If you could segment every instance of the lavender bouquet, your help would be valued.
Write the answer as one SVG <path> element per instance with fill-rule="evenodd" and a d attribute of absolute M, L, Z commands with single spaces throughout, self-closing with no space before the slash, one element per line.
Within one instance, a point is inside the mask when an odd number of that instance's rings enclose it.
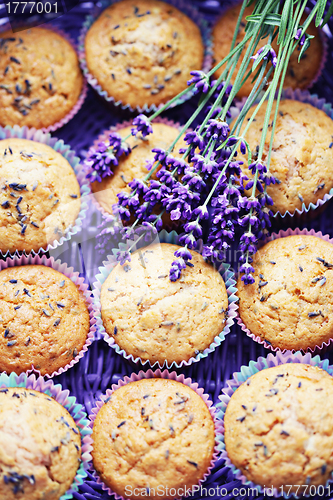
<path fill-rule="evenodd" d="M 240 12 L 229 54 L 209 72 L 194 71 L 186 89 L 150 117 L 141 114 L 134 119 L 131 133 L 143 140 L 154 131 L 150 123 L 184 93 L 195 90 L 200 96 L 198 107 L 179 132 L 178 136 L 167 149 L 153 149 L 155 160 L 149 163 L 147 176 L 129 181 L 130 192 L 118 193 L 118 203 L 113 206 L 114 216 L 106 217 L 101 228 L 97 249 L 113 248 L 119 262 L 123 264 L 130 259 L 130 253 L 140 240 L 148 242 L 162 229 L 164 213 L 183 230 L 179 239 L 180 248 L 175 253 L 169 276 L 171 281 L 177 280 L 191 259 L 190 249 L 196 249 L 198 240 L 203 237 L 203 224 L 209 222 L 209 234 L 204 242 L 203 256 L 212 260 L 224 260 L 232 242 L 237 240 L 240 252 L 240 271 L 245 284 L 254 283 L 252 263 L 258 240 L 267 232 L 271 225 L 273 199 L 267 194 L 267 186 L 279 182 L 269 171 L 274 133 L 283 86 L 291 54 L 298 49 L 300 65 L 313 37 L 306 32 L 313 19 L 317 27 L 323 28 L 333 13 L 333 4 L 325 0 L 318 0 L 300 25 L 307 4 L 307 0 L 285 0 L 281 8 L 281 0 L 244 0 Z M 123 138 L 114 132 L 109 134 L 108 143 L 102 143 L 85 159 L 89 169 L 88 179 L 92 182 L 112 174 L 112 168 L 117 165 L 120 157 L 132 152 L 126 141 L 130 136 Z M 252 151 L 245 137 L 264 101 L 267 105 L 260 143 L 255 152 Z M 241 111 L 231 126 L 229 122 L 232 104 L 239 90 L 249 78 L 253 87 Z M 244 39 L 236 45 L 237 34 L 246 6 L 254 4 L 253 12 L 247 19 Z M 237 156 L 238 152 L 247 156 L 249 175 L 245 175 Z M 179 150 L 180 158 L 173 155 L 176 143 L 183 136 L 187 147 Z M 206 117 L 194 130 L 188 130 L 202 111 Z M 268 152 L 263 161 L 265 140 L 270 127 L 271 135 Z M 216 81 L 211 78 L 221 66 L 224 71 Z M 257 51 L 257 46 L 260 39 L 267 39 L 266 44 Z M 279 44 L 277 54 L 272 47 L 273 39 Z M 240 58 L 242 63 L 236 75 L 235 68 Z M 252 113 L 248 119 L 249 109 L 256 104 Z"/>

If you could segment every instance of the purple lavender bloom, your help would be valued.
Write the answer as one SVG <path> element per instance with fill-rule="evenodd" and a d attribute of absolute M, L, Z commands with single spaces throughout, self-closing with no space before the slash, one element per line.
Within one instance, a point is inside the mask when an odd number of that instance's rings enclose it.
<path fill-rule="evenodd" d="M 184 141 L 189 145 L 193 146 L 195 148 L 203 149 L 205 145 L 205 141 L 204 138 L 195 131 L 189 131 L 185 134 L 184 139 Z"/>
<path fill-rule="evenodd" d="M 173 254 L 178 258 L 180 258 L 184 260 L 185 262 L 190 260 L 192 259 L 192 255 L 190 251 L 187 248 L 183 247 L 184 248 L 180 248 Z"/>
<path fill-rule="evenodd" d="M 130 147 L 122 138 L 118 133 L 114 132 L 110 132 L 109 135 L 108 139 L 109 143 L 109 147 L 112 147 L 113 151 L 114 154 L 118 157 L 119 157 L 123 154 L 127 155 L 131 152 L 131 148 Z"/>
<path fill-rule="evenodd" d="M 203 93 L 207 93 L 210 88 L 209 81 L 209 77 L 202 71 L 197 70 L 195 71 L 191 71 L 192 78 L 186 83 L 189 85 L 195 84 L 195 87 L 197 91 L 202 91 Z"/>
<path fill-rule="evenodd" d="M 86 176 L 88 180 L 101 182 L 102 178 L 108 176 L 113 175 L 112 166 L 118 166 L 118 159 L 114 154 L 104 142 L 100 142 L 96 147 L 89 151 L 85 161 L 85 163 L 89 168 L 89 172 Z"/>
<path fill-rule="evenodd" d="M 227 122 L 216 119 L 210 119 L 207 124 L 207 137 L 209 138 L 214 135 L 216 135 L 218 140 L 219 139 L 224 141 L 227 138 L 230 131 L 230 130 L 229 126 Z"/>
<path fill-rule="evenodd" d="M 269 60 L 271 61 L 273 66 L 276 67 L 277 61 L 277 57 L 275 52 L 273 48 L 270 48 L 267 52 L 263 58 L 263 60 Z M 253 56 L 250 58 L 253 59 L 255 61 L 260 57 L 263 52 L 267 50 L 266 46 L 265 46 L 261 48 L 260 48 L 257 53 Z"/>
<path fill-rule="evenodd" d="M 140 132 L 141 132 L 142 136 L 145 137 L 150 134 L 153 133 L 153 129 L 148 117 L 143 114 L 141 114 L 134 118 L 132 123 L 134 127 L 131 130 L 132 135 L 135 136 Z"/>
<path fill-rule="evenodd" d="M 153 153 L 154 151 L 155 155 L 154 157 L 156 162 L 160 162 L 163 163 L 166 159 L 168 155 L 167 154 L 166 150 L 165 150 L 161 148 L 153 148 L 152 151 Z"/>
<path fill-rule="evenodd" d="M 203 205 L 201 205 L 193 210 L 193 215 L 199 217 L 200 220 L 208 219 L 209 215 L 209 213 L 207 207 Z"/>
<path fill-rule="evenodd" d="M 130 262 L 131 260 L 130 252 L 129 252 L 126 250 L 122 250 L 118 249 L 116 253 L 116 258 L 118 262 L 120 262 L 121 265 L 124 265 L 126 261 Z"/>
<path fill-rule="evenodd" d="M 178 280 L 179 279 L 181 275 L 181 271 L 186 268 L 186 264 L 184 260 L 185 259 L 180 258 L 180 259 L 173 261 L 171 267 L 170 271 L 169 276 L 170 281 L 174 282 Z"/>

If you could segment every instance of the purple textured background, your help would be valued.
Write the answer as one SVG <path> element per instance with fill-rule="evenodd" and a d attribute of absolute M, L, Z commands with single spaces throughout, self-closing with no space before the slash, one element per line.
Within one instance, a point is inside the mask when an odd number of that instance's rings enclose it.
<path fill-rule="evenodd" d="M 64 388 L 68 388 L 86 408 L 89 413 L 96 398 L 120 378 L 140 369 L 140 366 L 131 365 L 109 348 L 103 340 L 96 340 L 83 359 L 74 367 L 66 373 L 56 378 L 54 382 L 60 382 Z M 250 339 L 235 325 L 221 346 L 205 360 L 181 371 L 199 383 L 216 403 L 221 390 L 234 371 L 239 371 L 240 367 L 262 355 L 266 356 L 269 352 Z M 69 144 L 82 157 L 95 138 L 104 130 L 112 125 L 130 117 L 117 110 L 112 111 L 89 89 L 88 96 L 82 108 L 72 121 L 54 134 Z M 80 271 L 88 283 L 92 283 L 102 260 L 94 250 L 97 227 L 100 221 L 100 214 L 92 206 L 83 231 L 53 255 L 73 266 L 76 271 Z M 290 227 L 313 228 L 333 236 L 332 205 L 328 204 L 327 210 L 313 220 L 274 221 L 273 230 Z M 82 2 L 67 14 L 53 22 L 72 35 L 76 40 L 82 23 L 92 6 L 92 2 Z M 333 103 L 333 74 L 331 70 L 333 62 L 333 41 L 330 35 L 329 43 L 330 47 L 329 56 L 325 70 L 320 79 L 311 90 Z M 204 485 L 206 487 L 221 485 L 228 490 L 229 495 L 222 498 L 234 498 L 231 493 L 232 489 L 240 486 L 240 482 L 235 480 L 220 460 Z M 79 500 L 93 500 L 110 498 L 90 476 L 86 483 L 74 497 Z M 206 19 L 213 22 L 224 0 L 192 0 L 192 4 L 197 6 Z M 196 108 L 197 98 L 192 100 L 163 115 L 183 124 Z M 4 20 L 5 12 L 4 4 L 0 4 L 0 22 Z M 324 355 L 333 363 L 333 353 Z M 251 499 L 255 497 L 240 496 L 236 498 Z M 333 23 L 331 19 L 330 27 L 333 31 Z"/>

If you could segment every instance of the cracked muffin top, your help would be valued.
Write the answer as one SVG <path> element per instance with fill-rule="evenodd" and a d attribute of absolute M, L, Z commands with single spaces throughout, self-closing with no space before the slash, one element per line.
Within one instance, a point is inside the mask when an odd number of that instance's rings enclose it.
<path fill-rule="evenodd" d="M 227 406 L 224 419 L 226 450 L 231 461 L 250 481 L 260 485 L 278 488 L 282 486 L 291 485 L 291 491 L 300 494 L 302 489 L 297 490 L 297 485 L 324 485 L 330 477 L 333 470 L 333 457 L 331 452 L 333 445 L 332 418 L 333 406 L 333 378 L 325 371 L 319 368 L 299 363 L 289 363 L 259 371 L 240 386 L 233 394 Z"/>
<path fill-rule="evenodd" d="M 26 265 L 6 268 L 0 272 L 0 370 L 9 373 L 14 372 L 19 374 L 32 368 L 32 364 L 43 375 L 52 373 L 71 362 L 77 355 L 84 345 L 89 331 L 89 314 L 85 298 L 72 280 L 61 273 L 49 267 L 41 265 Z"/>
<path fill-rule="evenodd" d="M 204 54 L 204 49 L 199 28 L 191 19 L 170 4 L 152 0 L 123 0 L 108 7 L 93 24 L 86 35 L 85 46 L 87 65 L 90 72 L 95 78 L 104 91 L 116 101 L 121 101 L 125 105 L 129 103 L 132 107 L 164 103 L 186 88 L 192 70 L 201 70 Z"/>
<path fill-rule="evenodd" d="M 83 79 L 76 52 L 72 46 L 65 38 L 51 30 L 40 27 L 36 27 L 15 33 L 8 31 L 0 33 L 0 126 L 17 125 L 39 128 L 47 127 L 58 122 L 66 116 L 76 103 L 80 95 L 83 83 Z"/>
<path fill-rule="evenodd" d="M 198 394 L 186 385 L 169 379 L 153 378 L 129 383 L 116 390 L 98 412 L 93 427 L 93 463 L 102 480 L 115 492 L 125 498 L 140 498 L 148 496 L 153 499 L 178 497 L 172 491 L 196 485 L 206 472 L 213 458 L 215 436 L 214 423 L 206 404 Z"/>
<path fill-rule="evenodd" d="M 37 251 L 41 248 L 45 248 L 48 244 L 60 239 L 69 227 L 74 224 L 80 210 L 80 187 L 73 169 L 67 160 L 59 153 L 49 146 L 41 143 L 24 139 L 10 138 L 0 141 L 0 249 L 2 253 L 20 251 Z"/>
<path fill-rule="evenodd" d="M 0 499 L 5 500 L 39 500 L 44 497 L 50 500 L 58 500 L 71 487 L 81 460 L 81 440 L 80 433 L 72 417 L 63 406 L 46 394 L 30 389 L 16 388 L 0 388 L 0 440 L 1 444 L 0 467 Z"/>
<path fill-rule="evenodd" d="M 317 237 L 308 235 L 300 235 L 276 239 L 267 243 L 255 254 L 253 263 L 255 283 L 251 285 L 244 285 L 240 276 L 237 284 L 239 300 L 239 314 L 246 327 L 254 334 L 273 346 L 282 349 L 300 349 L 315 348 L 333 337 L 333 245 Z"/>
<path fill-rule="evenodd" d="M 271 209 L 282 214 L 288 211 L 292 213 L 297 209 L 301 209 L 303 202 L 307 208 L 310 203 L 315 203 L 333 188 L 333 121 L 325 112 L 307 103 L 287 99 L 280 102 L 273 143 L 269 172 L 276 177 L 277 183 L 267 187 L 268 194 L 272 197 L 274 205 Z M 252 151 L 252 160 L 255 161 L 258 155 L 258 151 L 266 109 L 266 103 L 260 109 L 246 136 Z M 263 160 L 266 161 L 271 135 L 271 129 L 269 127 L 265 142 Z M 248 177 L 253 176 L 247 167 L 247 159 L 241 154 L 238 159 L 244 161 L 243 170 Z M 244 125 L 252 114 L 255 107 L 251 107 L 244 121 Z"/>
<path fill-rule="evenodd" d="M 190 264 L 182 273 L 181 278 L 174 282 L 169 281 L 170 266 L 175 259 L 174 253 L 180 246 L 162 243 L 140 249 L 131 255 L 131 261 L 123 265 L 117 264 L 102 285 L 101 294 L 101 313 L 105 330 L 126 353 L 151 362 L 167 363 L 186 361 L 208 348 L 214 340 L 222 331 L 225 325 L 228 308 L 228 298 L 225 284 L 219 272 L 198 253 L 191 251 L 192 257 Z"/>

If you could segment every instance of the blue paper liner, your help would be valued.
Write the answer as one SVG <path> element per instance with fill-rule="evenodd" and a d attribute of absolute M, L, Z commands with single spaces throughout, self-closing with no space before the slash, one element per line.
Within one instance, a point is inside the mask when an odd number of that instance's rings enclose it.
<path fill-rule="evenodd" d="M 15 126 L 13 127 L 8 126 L 4 127 L 0 127 L 0 140 L 11 138 L 17 138 L 26 139 L 48 145 L 63 156 L 69 163 L 73 169 L 80 187 L 81 203 L 80 211 L 77 217 L 74 225 L 70 225 L 66 230 L 65 234 L 59 239 L 47 244 L 46 248 L 41 248 L 37 251 L 30 251 L 34 256 L 40 252 L 45 253 L 54 250 L 68 241 L 81 230 L 87 211 L 90 192 L 90 186 L 85 176 L 85 172 L 81 165 L 80 160 L 70 146 L 65 144 L 63 140 L 52 137 L 50 133 L 46 133 L 41 130 L 33 128 Z M 8 251 L 3 254 L 0 250 L 0 254 L 4 257 L 13 256 L 14 254 Z"/>
<path fill-rule="evenodd" d="M 97 93 L 101 97 L 115 106 L 131 112 L 146 113 L 152 113 L 166 104 L 164 103 L 157 106 L 153 104 L 149 106 L 145 104 L 143 107 L 137 106 L 134 108 L 128 104 L 123 104 L 121 100 L 117 101 L 105 91 L 102 88 L 98 83 L 97 80 L 89 71 L 86 60 L 84 43 L 86 35 L 89 29 L 94 22 L 105 9 L 111 5 L 122 0 L 101 0 L 92 13 L 87 16 L 80 32 L 78 47 L 79 59 L 82 71 L 88 82 Z M 211 32 L 207 21 L 202 17 L 193 4 L 184 0 L 162 0 L 166 3 L 169 3 L 184 13 L 197 24 L 200 29 L 205 51 L 202 69 L 205 73 L 211 69 L 212 63 Z M 168 109 L 170 109 L 182 104 L 193 96 L 196 93 L 192 90 L 172 103 Z"/>
<path fill-rule="evenodd" d="M 140 363 L 143 366 L 147 365 L 151 368 L 178 368 L 188 366 L 205 358 L 217 348 L 224 341 L 226 336 L 230 331 L 237 313 L 238 306 L 237 304 L 238 298 L 236 295 L 237 290 L 234 272 L 229 264 L 223 263 L 219 266 L 218 271 L 221 275 L 225 284 L 228 296 L 228 313 L 223 331 L 216 337 L 209 347 L 195 357 L 191 357 L 188 361 L 183 360 L 179 363 L 173 362 L 169 364 L 166 360 L 162 366 L 157 362 L 151 364 L 149 360 L 143 360 L 139 357 L 135 358 L 131 354 L 127 354 L 124 350 L 120 348 L 113 338 L 109 336 L 104 327 L 101 315 L 100 293 L 102 285 L 112 270 L 118 263 L 114 255 L 109 255 L 107 261 L 103 262 L 104 266 L 99 268 L 100 274 L 96 275 L 96 280 L 93 291 L 94 297 L 95 314 L 97 331 L 113 349 L 127 360 L 136 364 Z M 164 230 L 158 236 L 158 241 L 166 243 L 177 244 L 179 237 L 175 230 L 169 233 Z M 201 253 L 203 242 L 200 239 L 196 252 Z"/>
<path fill-rule="evenodd" d="M 41 392 L 49 395 L 65 408 L 69 412 L 76 424 L 80 432 L 82 445 L 81 450 L 81 462 L 71 487 L 65 494 L 60 497 L 60 500 L 70 500 L 78 490 L 80 485 L 84 483 L 91 458 L 92 443 L 91 434 L 92 432 L 89 426 L 89 421 L 82 405 L 76 403 L 76 398 L 70 395 L 68 390 L 63 390 L 60 384 L 54 385 L 52 380 L 45 381 L 43 377 L 36 378 L 35 374 L 28 376 L 25 374 L 18 375 L 14 374 L 9 375 L 2 373 L 0 376 L 0 388 L 9 387 L 23 387 Z"/>
<path fill-rule="evenodd" d="M 333 376 L 333 366 L 329 364 L 329 359 L 321 360 L 319 355 L 312 357 L 310 353 L 304 354 L 300 352 L 292 353 L 290 350 L 283 353 L 280 351 L 274 355 L 270 353 L 267 357 L 260 357 L 255 361 L 251 360 L 248 366 L 242 366 L 239 372 L 234 373 L 232 379 L 227 381 L 226 385 L 219 397 L 220 401 L 216 406 L 218 411 L 218 418 L 224 421 L 226 409 L 231 397 L 238 387 L 244 383 L 249 378 L 256 373 L 262 370 L 284 364 L 289 363 L 302 363 L 318 367 L 326 371 L 329 375 Z M 218 437 L 219 443 L 218 448 L 221 453 L 221 459 L 225 460 L 225 465 L 231 472 L 235 480 L 240 480 L 242 485 L 244 485 L 248 488 L 256 488 L 261 495 L 265 491 L 263 487 L 248 480 L 244 474 L 233 465 L 226 451 L 224 439 L 224 424 L 223 431 Z M 281 493 L 277 488 L 273 488 L 274 497 L 282 497 Z M 284 498 L 299 498 L 295 493 L 288 495 L 284 492 L 283 495 Z M 325 487 L 333 483 L 333 471 L 331 477 L 325 484 Z M 311 494 L 305 494 L 304 496 L 311 496 Z"/>

